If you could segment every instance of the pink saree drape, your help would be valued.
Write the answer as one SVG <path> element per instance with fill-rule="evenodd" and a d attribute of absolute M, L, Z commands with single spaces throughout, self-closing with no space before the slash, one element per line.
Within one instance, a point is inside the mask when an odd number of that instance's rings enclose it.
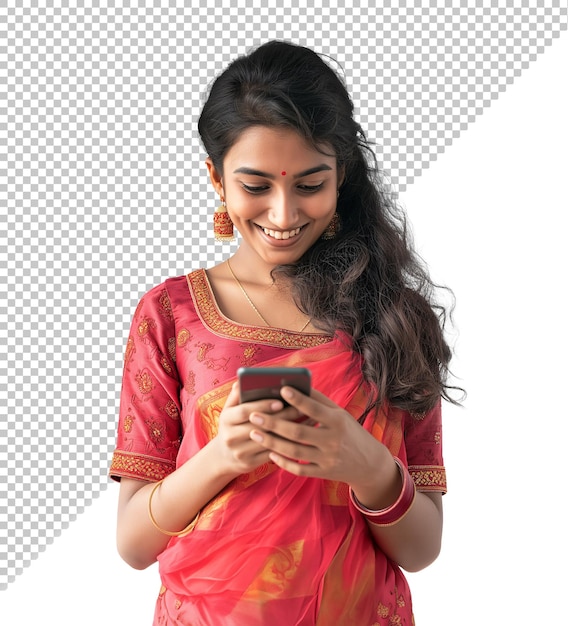
<path fill-rule="evenodd" d="M 157 603 L 154 625 L 280 626 L 413 625 L 410 593 L 402 571 L 375 546 L 363 518 L 349 503 L 347 484 L 297 477 L 268 463 L 233 481 L 205 506 L 191 534 L 172 539 L 158 560 L 163 585 Z M 171 279 L 145 296 L 136 313 L 126 358 L 118 442 L 110 474 L 157 480 L 187 460 L 216 435 L 219 416 L 239 365 L 277 365 L 309 367 L 314 386 L 358 419 L 367 401 L 359 360 L 341 337 L 327 338 L 272 329 L 239 326 L 224 318 L 217 308 L 204 272 L 195 272 L 186 281 Z M 419 489 L 445 491 L 445 475 L 442 461 L 439 407 L 419 421 L 386 406 L 377 415 L 368 417 L 363 426 L 408 465 Z"/>

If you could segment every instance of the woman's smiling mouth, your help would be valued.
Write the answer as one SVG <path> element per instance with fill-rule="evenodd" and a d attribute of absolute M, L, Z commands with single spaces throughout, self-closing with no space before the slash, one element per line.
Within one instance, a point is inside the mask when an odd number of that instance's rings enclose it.
<path fill-rule="evenodd" d="M 302 226 L 294 229 L 282 231 L 269 229 L 265 227 L 259 226 L 266 235 L 274 239 L 281 240 L 286 240 L 296 236 L 301 232 Z"/>

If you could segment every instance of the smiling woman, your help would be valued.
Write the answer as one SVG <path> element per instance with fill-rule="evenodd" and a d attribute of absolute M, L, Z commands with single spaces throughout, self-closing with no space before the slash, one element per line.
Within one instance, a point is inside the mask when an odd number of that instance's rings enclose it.
<path fill-rule="evenodd" d="M 336 209 L 338 189 L 341 182 L 335 155 L 327 156 L 318 151 L 294 130 L 261 126 L 255 126 L 244 131 L 224 157 L 221 172 L 209 157 L 206 161 L 214 188 L 225 201 L 232 221 L 242 237 L 242 242 L 234 257 L 232 265 L 242 279 L 252 286 L 256 283 L 262 286 L 271 282 L 271 271 L 277 265 L 296 263 L 321 236 L 331 221 Z M 210 277 L 214 282 L 219 272 L 212 271 Z M 281 171 L 286 171 L 288 175 L 282 176 Z"/>
<path fill-rule="evenodd" d="M 446 487 L 441 442 L 441 397 L 447 397 L 446 371 L 451 356 L 441 328 L 444 310 L 433 301 L 433 285 L 408 243 L 403 217 L 385 192 L 363 131 L 353 118 L 353 105 L 341 80 L 314 51 L 287 43 L 271 42 L 232 63 L 213 84 L 199 121 L 209 178 L 226 211 L 215 215 L 225 238 L 235 226 L 242 238 L 237 252 L 220 265 L 168 280 L 144 295 L 135 313 L 125 361 L 117 444 L 110 475 L 121 481 L 118 520 L 118 548 L 125 561 L 140 569 L 158 560 L 163 586 L 156 605 L 155 625 L 193 624 L 317 626 L 413 624 L 411 596 L 401 567 L 413 572 L 429 565 L 439 554 L 442 528 L 442 495 Z M 308 367 L 314 386 L 309 396 L 285 386 L 281 398 L 241 402 L 235 372 L 242 366 Z"/>

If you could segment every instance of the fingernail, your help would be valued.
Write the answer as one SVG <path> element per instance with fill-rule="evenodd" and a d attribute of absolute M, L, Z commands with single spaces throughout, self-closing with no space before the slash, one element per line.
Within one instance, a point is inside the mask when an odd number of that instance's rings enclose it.
<path fill-rule="evenodd" d="M 252 439 L 258 442 L 262 442 L 264 438 L 262 434 L 257 431 L 251 431 L 250 435 L 251 439 Z"/>
<path fill-rule="evenodd" d="M 249 418 L 250 422 L 256 425 L 260 426 L 264 424 L 264 418 L 261 416 L 257 414 L 251 414 Z"/>
<path fill-rule="evenodd" d="M 286 398 L 290 399 L 294 397 L 294 393 L 293 392 L 290 388 L 286 387 L 284 388 L 282 388 L 280 392 L 283 397 Z"/>
<path fill-rule="evenodd" d="M 278 411 L 282 409 L 283 409 L 283 403 L 279 401 L 275 401 L 270 405 L 270 409 L 274 411 Z"/>

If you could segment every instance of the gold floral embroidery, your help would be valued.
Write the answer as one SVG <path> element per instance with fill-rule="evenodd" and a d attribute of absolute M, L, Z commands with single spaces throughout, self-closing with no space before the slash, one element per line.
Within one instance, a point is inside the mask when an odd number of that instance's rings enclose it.
<path fill-rule="evenodd" d="M 179 419 L 179 412 L 178 408 L 176 404 L 173 400 L 169 400 L 164 407 L 165 412 L 170 418 L 175 420 Z"/>
<path fill-rule="evenodd" d="M 195 345 L 198 347 L 197 360 L 202 362 L 207 358 L 207 353 L 213 349 L 214 345 L 210 343 L 206 342 L 199 342 Z"/>
<path fill-rule="evenodd" d="M 404 608 L 406 605 L 406 601 L 403 595 L 398 593 L 397 587 L 395 587 L 394 592 L 395 602 L 396 606 L 393 613 L 393 604 L 388 606 L 380 602 L 377 607 L 376 614 L 378 619 L 383 620 L 388 620 L 388 626 L 403 626 L 402 618 L 397 613 L 397 608 Z M 379 622 L 375 622 L 372 626 L 380 626 Z M 412 617 L 412 624 L 414 624 L 414 620 Z"/>
<path fill-rule="evenodd" d="M 121 476 L 146 480 L 157 481 L 163 479 L 175 469 L 175 461 L 169 461 L 165 460 L 122 451 L 113 454 L 109 475 L 117 477 Z"/>
<path fill-rule="evenodd" d="M 144 339 L 150 331 L 157 327 L 156 323 L 153 319 L 148 317 L 144 317 L 139 323 L 137 328 L 140 338 Z"/>
<path fill-rule="evenodd" d="M 137 373 L 135 377 L 139 389 L 142 394 L 146 395 L 152 392 L 154 387 L 154 383 L 150 375 L 147 370 L 142 370 Z"/>
<path fill-rule="evenodd" d="M 166 433 L 165 426 L 163 422 L 158 418 L 150 417 L 145 420 L 149 435 L 151 439 L 157 447 L 162 443 L 165 437 Z"/>
<path fill-rule="evenodd" d="M 195 382 L 195 373 L 192 371 L 190 371 L 187 376 L 186 379 L 184 386 L 185 389 L 188 394 L 193 395 L 196 393 Z"/>
<path fill-rule="evenodd" d="M 168 353 L 174 363 L 176 362 L 176 341 L 175 337 L 172 337 L 168 339 Z"/>
<path fill-rule="evenodd" d="M 414 419 L 418 421 L 422 421 L 425 417 L 427 413 L 425 412 L 411 412 L 410 414 Z"/>
<path fill-rule="evenodd" d="M 253 344 L 240 344 L 243 349 L 243 353 L 241 357 L 241 364 L 244 366 L 251 366 L 255 364 L 257 360 L 255 355 L 262 349 L 258 346 Z"/>
<path fill-rule="evenodd" d="M 129 336 L 126 347 L 124 357 L 124 365 L 127 369 L 134 357 L 136 349 L 133 337 Z"/>
<path fill-rule="evenodd" d="M 223 316 L 217 306 L 208 281 L 205 270 L 199 269 L 187 275 L 188 286 L 198 314 L 204 324 L 210 328 L 215 334 L 226 337 L 240 339 L 248 342 L 276 346 L 284 348 L 297 349 L 306 348 L 320 345 L 330 342 L 332 337 L 320 334 L 306 334 L 275 328 L 251 326 L 236 323 Z"/>
<path fill-rule="evenodd" d="M 446 493 L 447 489 L 446 472 L 444 466 L 411 465 L 409 468 L 410 473 L 416 485 L 417 490 L 422 491 L 437 491 Z"/>
<path fill-rule="evenodd" d="M 168 361 L 167 357 L 163 354 L 160 359 L 160 363 L 161 363 L 163 369 L 170 375 L 172 374 L 172 368 Z"/>
<path fill-rule="evenodd" d="M 160 312 L 165 319 L 169 321 L 173 321 L 173 314 L 170 299 L 165 288 L 160 294 L 159 300 L 160 308 Z"/>

